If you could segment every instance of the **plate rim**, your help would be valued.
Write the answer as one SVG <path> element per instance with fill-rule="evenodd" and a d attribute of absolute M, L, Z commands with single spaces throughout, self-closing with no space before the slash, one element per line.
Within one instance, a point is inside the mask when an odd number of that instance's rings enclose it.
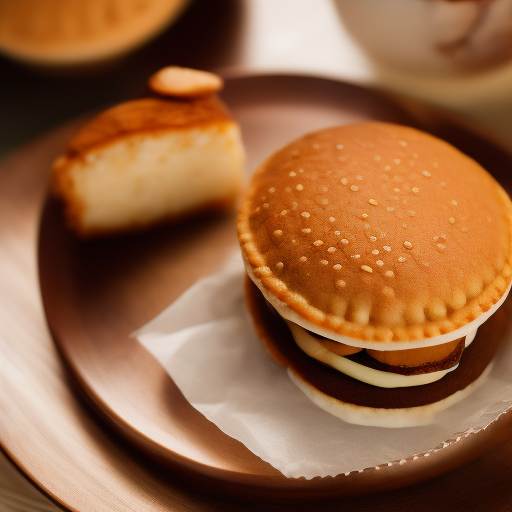
<path fill-rule="evenodd" d="M 337 79 L 330 77 L 325 77 L 308 74 L 281 73 L 271 74 L 244 74 L 240 76 L 230 77 L 227 81 L 227 85 L 231 81 L 240 81 L 256 79 L 283 79 L 287 80 L 294 79 L 302 79 L 327 81 L 335 84 L 363 90 L 390 98 L 390 101 L 395 101 L 399 98 L 403 98 L 406 103 L 413 102 L 419 104 L 428 105 L 424 102 L 396 93 L 390 93 L 376 88 L 353 84 Z M 205 477 L 204 483 L 209 486 L 209 484 L 216 485 L 221 481 L 227 482 L 230 486 L 229 487 L 236 495 L 238 491 L 243 493 L 246 488 L 243 483 L 238 481 L 233 483 L 229 477 L 234 474 L 239 476 L 239 473 L 224 469 L 215 469 L 219 474 L 212 476 L 211 471 L 198 471 L 197 465 L 203 468 L 201 464 L 192 459 L 184 457 L 177 452 L 173 452 L 173 458 L 169 459 L 166 456 L 162 462 L 161 456 L 166 454 L 156 452 L 155 459 L 164 463 L 169 460 L 172 465 L 177 465 L 181 470 L 190 471 L 194 474 L 198 473 Z M 53 336 L 56 345 L 64 360 L 90 403 L 92 403 L 97 412 L 106 422 L 111 427 L 133 442 L 130 435 L 134 432 L 122 428 L 127 425 L 122 421 L 116 421 L 115 418 L 107 414 L 104 408 L 98 404 L 102 401 L 100 397 L 95 395 L 93 390 L 89 388 L 88 383 L 83 380 L 81 375 L 75 367 L 68 353 L 58 340 Z M 499 136 L 495 137 L 492 131 L 475 122 L 470 121 L 464 116 L 440 107 L 429 105 L 428 108 L 442 112 L 452 119 L 463 119 L 466 126 L 471 125 L 472 132 L 485 139 L 492 133 L 493 145 L 498 145 L 512 157 L 512 144 L 508 148 L 508 144 L 505 145 Z M 371 467 L 360 470 L 356 470 L 331 477 L 318 477 L 321 481 L 334 480 L 341 480 L 348 481 L 347 485 L 352 485 L 354 479 L 360 478 L 356 475 L 370 471 L 385 476 L 388 474 L 393 475 L 394 470 L 388 469 L 405 465 L 400 461 L 390 461 L 379 466 Z M 511 422 L 509 411 L 502 413 L 483 428 L 469 433 L 460 438 L 471 441 L 475 439 L 475 435 L 484 432 L 494 432 L 487 437 L 498 437 L 497 433 L 501 428 L 502 424 Z M 410 459 L 416 463 L 415 468 L 421 468 L 422 464 L 416 461 L 430 457 L 428 466 L 434 466 L 433 461 L 444 461 L 443 456 L 447 447 L 440 449 L 434 447 L 427 451 L 417 454 L 411 455 Z M 476 442 L 471 443 L 475 453 L 465 458 L 461 456 L 461 463 L 454 466 L 457 467 L 474 458 L 480 454 L 477 449 L 482 443 Z M 280 480 L 282 476 L 268 475 L 268 480 L 267 485 L 271 487 L 273 483 Z M 298 496 L 296 494 L 298 490 L 301 491 L 304 487 L 302 484 L 299 489 L 296 488 L 292 489 L 293 495 L 298 498 L 306 497 L 308 494 L 307 490 Z M 277 496 L 289 498 L 288 489 L 281 491 L 278 484 Z M 322 485 L 312 485 L 313 489 L 312 494 L 316 495 L 319 488 L 325 487 Z M 376 482 L 375 492 L 381 489 L 382 482 L 379 483 L 380 477 Z M 273 492 L 266 492 L 261 495 L 266 496 L 274 497 Z M 387 489 L 392 488 L 386 480 L 383 485 Z M 472 451 L 467 449 L 468 444 L 466 441 L 464 451 Z M 409 476 L 419 476 L 411 471 Z M 43 296 L 43 302 L 45 305 L 45 315 L 47 315 L 46 306 Z M 422 478 L 416 480 L 413 478 L 412 482 L 424 480 Z M 52 324 L 47 316 L 47 320 L 50 326 Z M 340 482 L 336 482 L 333 486 L 338 486 Z M 290 480 L 304 480 L 300 478 L 298 479 L 287 479 Z M 249 484 L 249 488 L 254 491 L 253 487 Z M 488 447 L 484 446 L 482 452 Z M 135 447 L 141 448 L 136 443 Z M 336 496 L 341 495 L 337 491 Z M 164 452 L 168 453 L 167 447 Z M 453 446 L 451 442 L 448 446 Z M 249 478 L 254 475 L 248 475 Z M 456 444 L 460 441 L 457 439 Z M 153 449 L 156 447 L 151 445 Z M 222 478 L 220 474 L 224 475 Z M 241 487 L 235 488 L 240 485 Z"/>

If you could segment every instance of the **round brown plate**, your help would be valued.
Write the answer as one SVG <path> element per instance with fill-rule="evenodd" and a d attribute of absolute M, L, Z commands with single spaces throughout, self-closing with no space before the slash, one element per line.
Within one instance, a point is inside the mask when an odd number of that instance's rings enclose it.
<path fill-rule="evenodd" d="M 198 218 L 179 225 L 163 227 L 143 234 L 85 242 L 77 241 L 64 225 L 60 205 L 50 198 L 45 203 L 39 233 L 39 266 L 41 291 L 47 318 L 60 352 L 88 398 L 105 419 L 146 454 L 190 477 L 195 484 L 242 495 L 289 498 L 345 495 L 394 488 L 420 481 L 458 466 L 482 453 L 490 442 L 509 422 L 508 416 L 503 416 L 486 430 L 469 436 L 443 450 L 400 464 L 320 479 L 288 479 L 248 451 L 243 445 L 225 435 L 188 404 L 167 374 L 130 334 L 165 308 L 197 279 L 216 270 L 235 245 L 234 216 Z M 228 80 L 222 95 L 241 124 L 248 156 L 248 169 L 252 169 L 264 158 L 285 143 L 306 132 L 332 125 L 375 119 L 413 125 L 446 139 L 478 160 L 510 190 L 510 179 L 505 172 L 512 167 L 512 153 L 456 116 L 403 98 L 391 98 L 374 91 L 326 79 L 291 76 L 260 76 Z"/>

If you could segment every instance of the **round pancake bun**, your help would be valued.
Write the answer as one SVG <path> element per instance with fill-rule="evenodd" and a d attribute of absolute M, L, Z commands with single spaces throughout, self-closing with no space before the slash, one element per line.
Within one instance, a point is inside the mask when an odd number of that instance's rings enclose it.
<path fill-rule="evenodd" d="M 255 172 L 239 214 L 238 225 L 239 240 L 248 275 L 282 317 L 326 337 L 349 345 L 380 350 L 398 350 L 436 345 L 464 336 L 474 330 L 500 306 L 509 291 L 512 273 L 512 204 L 504 190 L 479 164 L 446 142 L 414 128 L 379 122 L 329 128 L 309 134 L 293 142 L 267 159 Z"/>

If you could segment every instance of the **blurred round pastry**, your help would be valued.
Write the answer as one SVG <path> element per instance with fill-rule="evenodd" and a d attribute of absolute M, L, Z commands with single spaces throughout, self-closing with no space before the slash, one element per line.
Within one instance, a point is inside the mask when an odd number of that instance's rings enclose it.
<path fill-rule="evenodd" d="M 498 322 L 493 316 L 509 292 L 512 273 L 512 203 L 498 183 L 475 161 L 440 139 L 409 127 L 375 122 L 327 129 L 304 136 L 271 156 L 255 173 L 239 214 L 238 233 L 247 272 L 253 284 L 247 287 L 247 298 L 258 333 L 274 358 L 289 369 L 294 381 L 318 404 L 350 422 L 382 426 L 407 426 L 428 422 L 434 414 L 466 395 L 484 374 L 502 339 L 494 334 L 487 338 L 475 331 L 484 323 Z"/>
<path fill-rule="evenodd" d="M 201 211 L 220 211 L 232 208 L 241 187 L 244 164 L 244 151 L 239 125 L 232 117 L 226 106 L 215 93 L 204 96 L 186 100 L 167 97 L 153 97 L 134 100 L 112 107 L 89 121 L 69 142 L 65 152 L 54 163 L 52 171 L 52 188 L 54 193 L 63 200 L 69 225 L 81 236 L 91 236 L 139 229 Z"/>
<path fill-rule="evenodd" d="M 9 57 L 34 66 L 62 69 L 94 65 L 113 60 L 140 46 L 159 33 L 180 14 L 188 1 L 184 0 L 1 0 L 0 5 L 0 51 Z"/>

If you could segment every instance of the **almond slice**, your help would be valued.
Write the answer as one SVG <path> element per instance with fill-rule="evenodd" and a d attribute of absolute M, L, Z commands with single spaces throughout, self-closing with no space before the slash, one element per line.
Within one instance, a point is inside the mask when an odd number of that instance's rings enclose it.
<path fill-rule="evenodd" d="M 378 361 L 393 366 L 402 366 L 413 367 L 420 366 L 427 363 L 431 363 L 440 361 L 444 359 L 455 350 L 462 338 L 440 345 L 407 350 L 387 351 L 383 351 L 368 349 L 366 350 L 369 355 Z"/>
<path fill-rule="evenodd" d="M 222 89 L 224 85 L 222 78 L 215 74 L 205 71 L 198 70 L 174 66 L 170 66 L 160 70 L 149 78 L 148 83 L 151 90 L 159 95 L 170 96 L 181 98 L 194 98 L 211 94 L 216 92 Z"/>

